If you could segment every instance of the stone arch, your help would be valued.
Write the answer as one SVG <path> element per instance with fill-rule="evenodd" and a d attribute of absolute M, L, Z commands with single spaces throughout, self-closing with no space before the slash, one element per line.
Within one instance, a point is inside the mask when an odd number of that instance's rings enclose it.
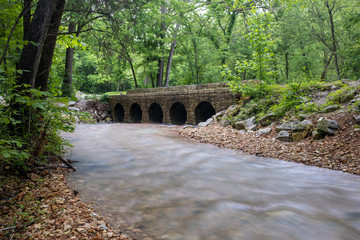
<path fill-rule="evenodd" d="M 152 103 L 149 108 L 148 111 L 149 118 L 149 122 L 158 123 L 163 123 L 163 117 L 164 117 L 162 108 L 161 107 L 158 103 Z"/>
<path fill-rule="evenodd" d="M 142 119 L 142 111 L 140 105 L 136 103 L 133 103 L 130 108 L 130 121 L 133 123 L 140 123 Z"/>
<path fill-rule="evenodd" d="M 187 112 L 185 107 L 183 104 L 179 102 L 176 102 L 171 106 L 170 111 L 170 121 L 172 124 L 179 125 L 185 124 L 185 123 L 187 120 Z"/>
<path fill-rule="evenodd" d="M 195 121 L 197 125 L 199 122 L 203 122 L 210 118 L 211 117 L 216 113 L 214 108 L 210 103 L 206 101 L 203 101 L 199 103 L 195 109 L 194 113 L 195 117 Z"/>
<path fill-rule="evenodd" d="M 124 122 L 124 118 L 125 114 L 123 106 L 119 103 L 117 104 L 116 105 L 114 109 L 114 121 L 117 122 Z"/>

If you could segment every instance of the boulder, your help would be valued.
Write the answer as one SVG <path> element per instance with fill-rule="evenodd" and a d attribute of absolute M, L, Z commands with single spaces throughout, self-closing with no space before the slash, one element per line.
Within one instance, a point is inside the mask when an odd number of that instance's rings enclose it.
<path fill-rule="evenodd" d="M 76 101 L 70 101 L 69 104 L 70 107 L 75 105 L 76 103 Z"/>
<path fill-rule="evenodd" d="M 205 127 L 213 123 L 214 122 L 214 118 L 213 117 L 209 118 L 207 121 L 203 122 L 201 122 L 197 125 L 200 127 Z"/>
<path fill-rule="evenodd" d="M 271 133 L 272 129 L 273 128 L 268 127 L 266 128 L 260 129 L 260 130 L 256 132 L 256 137 L 261 137 L 259 136 L 265 135 Z"/>
<path fill-rule="evenodd" d="M 304 114 L 299 114 L 298 117 L 299 120 L 302 121 L 308 118 L 308 115 Z"/>
<path fill-rule="evenodd" d="M 295 129 L 296 125 L 300 122 L 296 121 L 290 121 L 286 122 L 276 127 L 276 131 L 278 132 L 285 131 L 291 131 L 291 132 Z"/>
<path fill-rule="evenodd" d="M 313 125 L 311 121 L 307 120 L 304 120 L 300 122 L 295 125 L 294 132 L 300 132 L 307 131 L 305 132 L 309 133 Z"/>
<path fill-rule="evenodd" d="M 227 119 L 223 118 L 219 121 L 219 124 L 223 127 L 225 127 L 231 125 L 231 121 Z"/>
<path fill-rule="evenodd" d="M 254 121 L 255 121 L 255 116 L 254 116 L 250 118 L 242 121 L 239 121 L 234 124 L 234 128 L 238 130 L 240 130 L 244 129 L 248 131 L 250 130 L 254 131 L 255 130 L 257 126 Z"/>
<path fill-rule="evenodd" d="M 278 140 L 284 142 L 291 142 L 290 133 L 287 131 L 283 130 L 279 132 L 276 138 Z"/>
<path fill-rule="evenodd" d="M 330 120 L 322 117 L 317 121 L 317 130 L 321 131 L 326 134 L 331 136 L 335 135 L 335 132 L 339 127 L 338 123 L 334 120 Z"/>
<path fill-rule="evenodd" d="M 321 139 L 325 137 L 326 135 L 325 133 L 317 129 L 315 129 L 312 133 L 312 137 L 315 139 Z"/>
<path fill-rule="evenodd" d="M 360 115 L 356 116 L 354 115 L 353 117 L 358 125 L 359 123 L 360 125 Z"/>
<path fill-rule="evenodd" d="M 80 112 L 80 109 L 76 107 L 69 107 L 68 109 L 72 111 Z"/>
<path fill-rule="evenodd" d="M 224 115 L 228 117 L 231 117 L 236 115 L 240 110 L 242 106 L 240 105 L 233 105 L 231 106 L 226 110 Z"/>
<path fill-rule="evenodd" d="M 293 132 L 291 136 L 292 141 L 298 141 L 307 137 L 311 131 L 312 127 L 313 126 L 311 121 L 307 120 L 304 120 L 296 124 L 293 130 Z"/>
<path fill-rule="evenodd" d="M 261 126 L 267 126 L 271 124 L 272 122 L 277 120 L 278 118 L 275 113 L 270 113 L 264 116 L 265 117 L 260 118 L 259 122 Z"/>
<path fill-rule="evenodd" d="M 224 111 L 221 111 L 215 114 L 213 117 L 215 119 L 219 118 L 225 115 L 226 110 L 222 110 Z"/>

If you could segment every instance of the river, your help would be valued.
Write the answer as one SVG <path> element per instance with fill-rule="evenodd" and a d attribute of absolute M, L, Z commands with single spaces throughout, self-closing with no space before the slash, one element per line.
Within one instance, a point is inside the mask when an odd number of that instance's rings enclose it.
<path fill-rule="evenodd" d="M 96 124 L 94 125 L 77 125 L 75 133 L 63 134 L 74 146 L 67 157 L 78 162 L 74 166 L 79 170 L 69 176 L 68 181 L 72 187 L 80 192 L 82 199 L 95 202 L 95 208 L 108 219 L 112 226 L 130 237 L 141 240 L 154 239 L 185 240 L 318 240 L 345 240 L 360 239 L 360 177 L 354 175 L 272 159 L 261 158 L 192 141 L 176 135 L 178 127 L 174 126 L 143 124 Z"/>

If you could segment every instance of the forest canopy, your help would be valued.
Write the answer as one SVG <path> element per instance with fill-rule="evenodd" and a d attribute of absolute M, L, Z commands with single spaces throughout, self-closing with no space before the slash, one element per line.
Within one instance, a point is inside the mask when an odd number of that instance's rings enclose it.
<path fill-rule="evenodd" d="M 50 155 L 62 153 L 65 142 L 60 136 L 60 131 L 73 131 L 74 116 L 65 106 L 77 91 L 98 94 L 113 91 L 117 92 L 135 88 L 149 88 L 228 81 L 235 91 L 242 80 L 257 79 L 266 84 L 298 83 L 312 81 L 329 81 L 360 78 L 360 2 L 356 0 L 199 0 L 192 1 L 176 0 L 72 0 L 0 0 L 0 135 L 0 163 L 5 162 L 23 170 Z"/>
<path fill-rule="evenodd" d="M 181 0 L 123 1 L 76 0 L 66 2 L 61 19 L 48 85 L 55 91 L 70 96 L 75 89 L 88 93 L 102 93 L 110 91 L 125 91 L 132 88 L 145 88 L 191 84 L 199 84 L 233 80 L 260 79 L 270 83 L 283 83 L 313 79 L 329 81 L 340 79 L 359 79 L 360 72 L 360 2 L 356 0 L 240 0 L 185 1 Z M 27 43 L 25 26 L 30 22 L 40 1 L 29 1 L 1 0 L 1 62 L 0 71 L 2 75 L 14 74 L 21 55 L 20 49 Z"/>

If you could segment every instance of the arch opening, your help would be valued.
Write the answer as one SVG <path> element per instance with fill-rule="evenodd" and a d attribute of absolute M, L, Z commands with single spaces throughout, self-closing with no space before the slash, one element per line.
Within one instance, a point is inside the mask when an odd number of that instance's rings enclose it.
<path fill-rule="evenodd" d="M 181 103 L 179 102 L 177 102 L 173 104 L 170 109 L 170 120 L 172 124 L 179 125 L 185 124 L 185 123 L 187 120 L 187 112 L 184 105 Z"/>
<path fill-rule="evenodd" d="M 114 109 L 114 121 L 117 122 L 124 122 L 124 117 L 125 115 L 123 106 L 119 103 L 117 104 L 116 105 Z"/>
<path fill-rule="evenodd" d="M 136 103 L 135 103 L 131 105 L 130 112 L 130 121 L 133 123 L 140 123 L 142 119 L 142 111 L 140 105 Z"/>
<path fill-rule="evenodd" d="M 205 101 L 201 102 L 200 102 L 195 109 L 195 118 L 196 124 L 201 123 L 199 122 L 204 122 L 211 117 L 216 113 L 214 108 L 213 107 L 209 102 Z"/>
<path fill-rule="evenodd" d="M 162 109 L 160 105 L 156 103 L 152 103 L 154 104 L 151 104 L 148 110 L 149 120 L 149 122 L 158 123 L 163 123 L 163 113 Z"/>

